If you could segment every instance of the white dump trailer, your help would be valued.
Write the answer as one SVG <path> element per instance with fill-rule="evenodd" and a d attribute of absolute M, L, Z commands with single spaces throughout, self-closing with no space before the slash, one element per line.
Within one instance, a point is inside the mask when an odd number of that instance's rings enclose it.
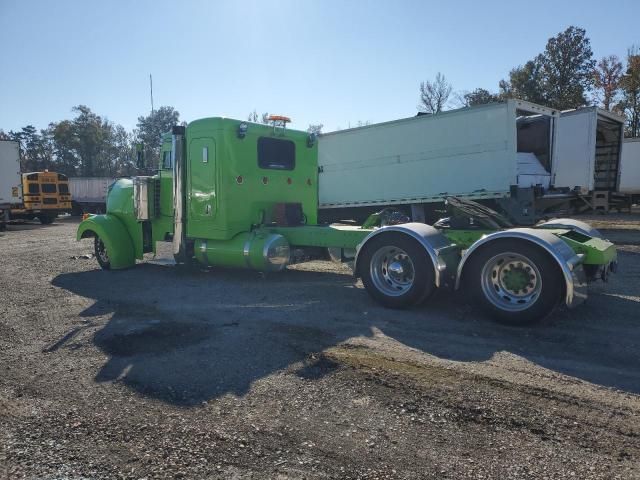
<path fill-rule="evenodd" d="M 636 195 L 640 195 L 640 138 L 630 138 L 624 140 L 622 147 L 622 153 L 620 171 L 619 191 L 625 194 Z"/>
<path fill-rule="evenodd" d="M 359 218 L 353 212 L 359 208 L 364 211 L 394 205 L 410 206 L 413 218 L 419 221 L 425 205 L 443 201 L 448 195 L 471 199 L 497 199 L 509 197 L 514 187 L 529 188 L 540 185 L 549 186 L 551 175 L 551 166 L 555 153 L 555 125 L 560 112 L 520 100 L 509 100 L 505 102 L 447 111 L 434 115 L 424 115 L 324 134 L 319 137 L 319 200 L 321 217 L 329 220 Z"/>
<path fill-rule="evenodd" d="M 77 215 L 84 213 L 102 213 L 106 212 L 106 199 L 109 186 L 117 179 L 110 177 L 70 177 L 69 181 L 72 200 L 72 214 Z"/>
<path fill-rule="evenodd" d="M 623 137 L 624 117 L 596 107 L 587 107 L 562 112 L 558 126 L 557 156 L 552 169 L 553 180 L 555 187 L 566 187 L 577 190 L 584 194 L 592 192 L 618 192 L 621 153 Z"/>
<path fill-rule="evenodd" d="M 11 141 L 0 141 L 0 228 L 4 228 L 9 219 L 10 204 L 15 203 L 22 203 L 20 184 L 20 168 L 19 143 Z"/>

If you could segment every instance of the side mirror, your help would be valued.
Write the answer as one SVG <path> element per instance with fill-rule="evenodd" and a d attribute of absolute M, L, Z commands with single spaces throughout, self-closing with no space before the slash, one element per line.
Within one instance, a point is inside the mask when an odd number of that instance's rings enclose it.
<path fill-rule="evenodd" d="M 144 169 L 145 168 L 144 155 L 144 148 L 143 144 L 139 143 L 137 144 L 136 145 L 136 168 L 140 170 Z"/>

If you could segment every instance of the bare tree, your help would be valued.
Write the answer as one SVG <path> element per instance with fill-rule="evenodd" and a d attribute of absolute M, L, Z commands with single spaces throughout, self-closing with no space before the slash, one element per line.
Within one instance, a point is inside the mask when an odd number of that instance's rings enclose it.
<path fill-rule="evenodd" d="M 445 76 L 438 72 L 434 81 L 429 81 L 421 82 L 420 87 L 420 92 L 421 104 L 417 107 L 420 111 L 431 114 L 436 114 L 441 112 L 446 106 L 452 91 L 452 85 L 446 80 Z"/>
<path fill-rule="evenodd" d="M 319 123 L 320 124 L 310 124 L 307 130 L 308 133 L 313 133 L 317 135 L 321 134 L 322 132 L 323 124 Z"/>
<path fill-rule="evenodd" d="M 259 118 L 259 117 L 256 110 L 254 109 L 248 116 L 247 120 L 250 122 L 257 123 Z"/>
<path fill-rule="evenodd" d="M 599 61 L 594 70 L 594 92 L 593 99 L 606 110 L 611 110 L 620 91 L 620 81 L 622 76 L 623 64 L 616 55 L 610 55 L 604 57 Z"/>

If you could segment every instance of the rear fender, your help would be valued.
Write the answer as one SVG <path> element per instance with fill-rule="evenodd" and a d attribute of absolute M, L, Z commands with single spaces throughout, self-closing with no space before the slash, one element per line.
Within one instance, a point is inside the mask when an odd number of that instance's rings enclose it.
<path fill-rule="evenodd" d="M 599 231 L 587 223 L 577 220 L 569 218 L 562 218 L 558 219 L 553 219 L 536 226 L 536 228 L 563 229 L 571 229 L 595 238 L 604 238 Z"/>
<path fill-rule="evenodd" d="M 358 245 L 355 259 L 354 270 L 356 277 L 361 277 L 360 270 L 363 266 L 359 264 L 359 254 L 367 245 L 371 239 L 392 232 L 396 232 L 404 234 L 416 240 L 424 249 L 433 266 L 435 277 L 435 286 L 438 287 L 451 284 L 455 274 L 455 266 L 459 259 L 459 248 L 453 244 L 440 232 L 432 226 L 422 223 L 408 223 L 404 224 L 381 227 L 372 232 Z"/>
<path fill-rule="evenodd" d="M 586 276 L 581 264 L 582 256 L 577 254 L 565 243 L 555 235 L 543 229 L 523 228 L 517 228 L 488 234 L 473 244 L 464 254 L 457 269 L 455 288 L 459 289 L 467 260 L 473 256 L 481 246 L 500 239 L 510 239 L 529 242 L 543 249 L 556 262 L 563 276 L 565 288 L 565 304 L 571 308 L 585 301 L 587 297 Z"/>
<path fill-rule="evenodd" d="M 123 223 L 116 217 L 109 214 L 103 215 L 92 215 L 80 223 L 77 233 L 77 240 L 97 236 L 102 239 L 106 247 L 112 269 L 122 269 L 131 267 L 135 265 L 135 255 L 133 242 Z"/>

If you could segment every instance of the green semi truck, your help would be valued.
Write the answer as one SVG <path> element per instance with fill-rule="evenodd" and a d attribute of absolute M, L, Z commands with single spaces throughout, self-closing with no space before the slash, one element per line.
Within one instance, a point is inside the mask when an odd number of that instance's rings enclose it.
<path fill-rule="evenodd" d="M 279 272 L 288 265 L 330 256 L 352 263 L 355 277 L 360 278 L 371 297 L 385 307 L 404 308 L 422 303 L 438 288 L 460 289 L 497 320 L 516 325 L 531 323 L 545 318 L 561 303 L 572 308 L 587 299 L 587 282 L 606 278 L 616 267 L 616 248 L 586 223 L 564 218 L 530 228 L 514 228 L 498 214 L 471 201 L 449 198 L 449 216 L 429 225 L 422 223 L 403 223 L 401 216 L 386 212 L 374 215 L 362 225 L 318 225 L 318 169 L 317 136 L 286 128 L 287 117 L 273 117 L 271 126 L 224 118 L 204 118 L 176 128 L 164 137 L 158 174 L 118 180 L 109 189 L 106 214 L 89 216 L 78 226 L 77 239 L 93 237 L 97 261 L 104 270 L 132 268 L 147 252 L 155 252 L 157 242 L 172 241 L 175 260 L 182 265 L 194 262 L 207 266 L 245 268 L 268 272 Z"/>

